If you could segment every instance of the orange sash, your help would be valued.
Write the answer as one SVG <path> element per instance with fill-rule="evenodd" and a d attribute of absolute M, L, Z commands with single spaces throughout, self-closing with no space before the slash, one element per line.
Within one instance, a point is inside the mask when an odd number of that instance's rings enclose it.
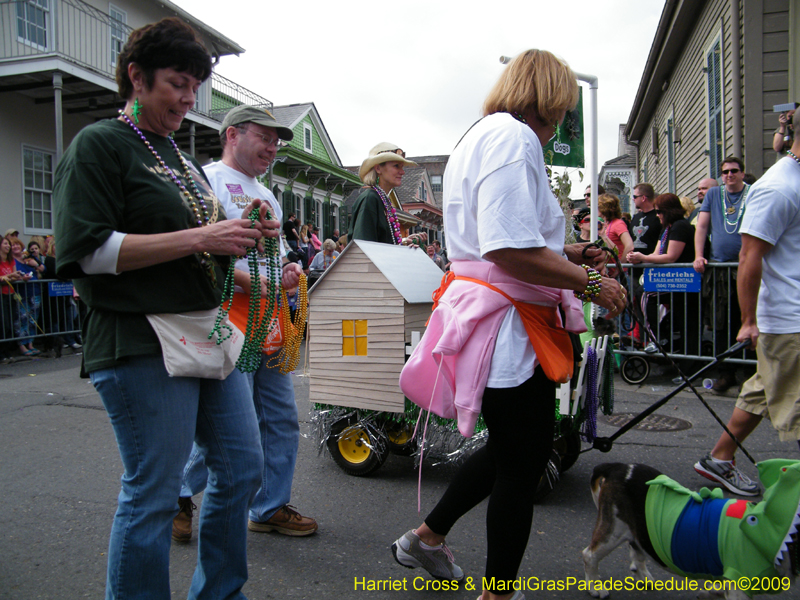
<path fill-rule="evenodd" d="M 244 333 L 246 332 L 250 298 L 248 295 L 241 293 L 234 293 L 233 302 L 228 315 L 231 322 L 235 325 Z M 279 312 L 273 316 L 273 323 L 270 332 L 267 336 L 262 347 L 262 353 L 267 354 L 271 354 L 281 349 L 284 344 L 283 321 L 281 313 Z M 266 299 L 262 297 L 259 310 L 259 314 L 263 315 L 266 311 Z M 285 307 L 281 307 L 282 312 Z"/>
<path fill-rule="evenodd" d="M 447 272 L 443 278 L 440 286 L 433 294 L 434 310 L 439 300 L 452 281 L 458 279 L 482 285 L 502 295 L 512 303 L 519 313 L 537 358 L 549 380 L 558 383 L 566 383 L 572 377 L 574 364 L 573 347 L 567 331 L 558 325 L 556 307 L 539 305 L 517 301 L 497 287 L 478 279 L 456 275 L 452 272 Z"/>

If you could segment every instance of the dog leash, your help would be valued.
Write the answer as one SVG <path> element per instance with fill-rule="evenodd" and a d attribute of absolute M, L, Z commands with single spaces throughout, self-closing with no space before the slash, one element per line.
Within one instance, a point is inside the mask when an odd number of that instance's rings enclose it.
<path fill-rule="evenodd" d="M 612 448 L 613 442 L 625 433 L 637 425 L 644 419 L 666 403 L 686 387 L 690 387 L 701 402 L 749 460 L 755 465 L 758 464 L 755 460 L 736 437 L 732 434 L 725 424 L 690 382 L 699 377 L 720 361 L 744 349 L 750 345 L 750 340 L 748 339 L 734 345 L 726 351 L 715 357 L 715 361 L 709 363 L 689 378 L 679 371 L 681 377 L 684 381 L 675 389 L 663 398 L 640 413 L 609 437 L 597 438 L 593 441 L 593 446 L 585 451 L 596 449 L 602 452 L 609 452 Z"/>
<path fill-rule="evenodd" d="M 663 405 L 685 388 L 689 387 L 695 395 L 748 459 L 756 466 L 755 460 L 736 437 L 732 434 L 726 425 L 692 384 L 692 380 L 696 379 L 712 367 L 734 354 L 748 347 L 752 343 L 749 339 L 739 342 L 715 357 L 715 360 L 709 363 L 691 376 L 687 377 L 670 356 L 656 338 L 655 334 L 641 321 L 626 299 L 625 310 L 647 335 L 662 355 L 678 373 L 683 382 L 675 389 L 666 396 L 642 412 L 615 432 L 612 436 L 595 439 L 591 448 L 581 451 L 581 453 L 594 449 L 609 453 L 613 446 L 613 442 Z M 627 277 L 622 269 L 619 258 L 616 253 L 600 242 L 595 241 L 586 245 L 582 252 L 582 257 L 587 258 L 587 249 L 592 248 L 597 248 L 609 254 L 613 259 L 619 274 L 620 282 L 623 288 L 627 288 Z"/>

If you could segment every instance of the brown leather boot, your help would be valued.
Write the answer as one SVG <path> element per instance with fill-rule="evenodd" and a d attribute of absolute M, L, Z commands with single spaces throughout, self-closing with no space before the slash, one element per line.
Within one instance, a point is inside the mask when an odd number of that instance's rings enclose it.
<path fill-rule="evenodd" d="M 179 497 L 178 501 L 179 511 L 173 520 L 172 537 L 173 540 L 180 543 L 187 543 L 191 540 L 192 534 L 192 522 L 193 512 L 198 507 L 194 505 L 190 497 L 187 498 Z"/>

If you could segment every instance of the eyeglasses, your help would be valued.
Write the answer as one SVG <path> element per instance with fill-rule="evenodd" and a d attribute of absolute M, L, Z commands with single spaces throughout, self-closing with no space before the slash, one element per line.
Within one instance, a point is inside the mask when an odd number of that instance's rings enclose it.
<path fill-rule="evenodd" d="M 730 169 L 726 170 L 723 170 L 721 171 L 722 175 L 735 174 L 739 173 L 740 171 L 740 169 Z"/>
<path fill-rule="evenodd" d="M 261 134 L 249 128 L 242 128 L 247 132 L 251 133 L 257 137 L 261 138 L 265 145 L 270 146 L 274 146 L 277 148 L 282 148 L 283 144 L 282 140 L 278 137 L 268 137 L 267 134 Z"/>
<path fill-rule="evenodd" d="M 404 158 L 407 157 L 405 153 L 402 149 L 398 148 L 394 150 L 385 150 L 378 153 L 378 154 L 385 153 L 389 153 L 396 154 Z"/>

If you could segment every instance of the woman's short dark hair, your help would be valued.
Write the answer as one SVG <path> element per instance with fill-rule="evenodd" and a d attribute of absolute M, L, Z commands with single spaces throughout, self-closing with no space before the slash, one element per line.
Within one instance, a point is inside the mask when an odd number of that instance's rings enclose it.
<path fill-rule="evenodd" d="M 125 100 L 129 100 L 133 94 L 133 85 L 128 75 L 128 64 L 135 63 L 142 69 L 148 89 L 153 86 L 156 69 L 172 68 L 179 72 L 186 73 L 203 82 L 211 75 L 212 65 L 211 57 L 193 28 L 177 17 L 167 17 L 156 23 L 147 25 L 133 31 L 130 35 L 121 53 L 117 58 L 116 77 L 120 97 Z"/>
<path fill-rule="evenodd" d="M 685 211 L 679 197 L 671 193 L 666 193 L 660 195 L 655 198 L 654 203 L 655 209 L 659 211 L 664 215 L 666 223 L 670 225 L 685 217 Z"/>

